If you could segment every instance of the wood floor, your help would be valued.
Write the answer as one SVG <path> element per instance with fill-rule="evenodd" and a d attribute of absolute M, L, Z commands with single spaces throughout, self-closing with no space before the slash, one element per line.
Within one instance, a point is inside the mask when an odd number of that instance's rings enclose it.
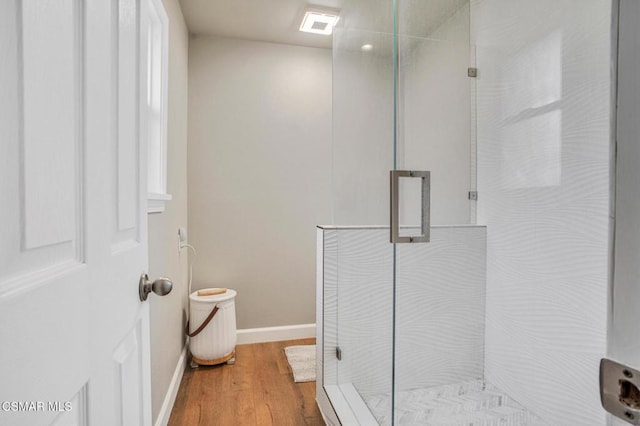
<path fill-rule="evenodd" d="M 325 425 L 315 402 L 315 382 L 295 383 L 284 353 L 285 346 L 315 343 L 315 339 L 292 340 L 293 341 L 240 345 L 236 347 L 236 361 L 234 365 L 222 365 L 192 369 L 187 365 L 169 422 L 169 426 L 201 426 L 218 425 L 222 426 L 267 425 L 284 426 Z"/>

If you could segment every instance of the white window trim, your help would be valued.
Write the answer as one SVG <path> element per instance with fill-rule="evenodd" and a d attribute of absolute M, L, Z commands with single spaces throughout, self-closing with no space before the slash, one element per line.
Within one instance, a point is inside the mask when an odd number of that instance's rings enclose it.
<path fill-rule="evenodd" d="M 148 202 L 147 207 L 147 213 L 151 214 L 154 213 L 160 213 L 164 212 L 166 202 L 172 200 L 172 195 L 168 194 L 149 193 L 147 198 Z"/>

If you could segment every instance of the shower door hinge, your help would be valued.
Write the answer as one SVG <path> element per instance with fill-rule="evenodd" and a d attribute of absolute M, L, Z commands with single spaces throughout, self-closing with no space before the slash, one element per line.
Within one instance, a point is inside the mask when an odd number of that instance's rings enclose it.
<path fill-rule="evenodd" d="M 469 191 L 468 194 L 468 199 L 473 201 L 477 201 L 478 199 L 478 192 L 476 191 Z"/>
<path fill-rule="evenodd" d="M 478 72 L 477 68 L 473 67 L 469 67 L 468 70 L 468 77 L 476 78 L 477 76 L 477 72 Z"/>
<path fill-rule="evenodd" d="M 339 360 L 341 360 L 342 356 L 341 348 L 340 347 L 336 347 L 336 358 Z"/>

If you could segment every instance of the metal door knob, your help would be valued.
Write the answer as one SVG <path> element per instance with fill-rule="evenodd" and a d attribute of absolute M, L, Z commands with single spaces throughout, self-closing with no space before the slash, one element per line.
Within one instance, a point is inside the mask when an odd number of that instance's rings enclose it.
<path fill-rule="evenodd" d="M 139 296 L 141 301 L 146 301 L 148 296 L 152 291 L 159 296 L 163 296 L 171 292 L 173 286 L 172 281 L 167 278 L 160 277 L 151 283 L 147 274 L 142 274 L 139 281 Z"/>

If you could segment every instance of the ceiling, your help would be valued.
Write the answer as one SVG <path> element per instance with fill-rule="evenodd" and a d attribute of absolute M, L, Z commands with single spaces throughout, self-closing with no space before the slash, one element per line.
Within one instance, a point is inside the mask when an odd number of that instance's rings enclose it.
<path fill-rule="evenodd" d="M 325 48 L 332 48 L 332 36 L 305 33 L 298 31 L 304 13 L 307 8 L 328 8 L 340 10 L 340 21 L 337 26 L 377 33 L 393 33 L 393 13 L 391 0 L 179 0 L 190 33 L 194 35 L 217 36 Z M 398 6 L 399 29 L 402 33 L 417 37 L 425 37 L 459 8 L 467 4 L 470 0 L 403 0 Z"/>
<path fill-rule="evenodd" d="M 324 35 L 305 33 L 298 30 L 306 8 L 311 6 L 341 9 L 344 0 L 313 0 L 313 4 L 304 0 L 179 0 L 190 34 L 201 35 L 218 36 L 324 48 L 331 48 L 332 39 L 331 35 Z"/>

